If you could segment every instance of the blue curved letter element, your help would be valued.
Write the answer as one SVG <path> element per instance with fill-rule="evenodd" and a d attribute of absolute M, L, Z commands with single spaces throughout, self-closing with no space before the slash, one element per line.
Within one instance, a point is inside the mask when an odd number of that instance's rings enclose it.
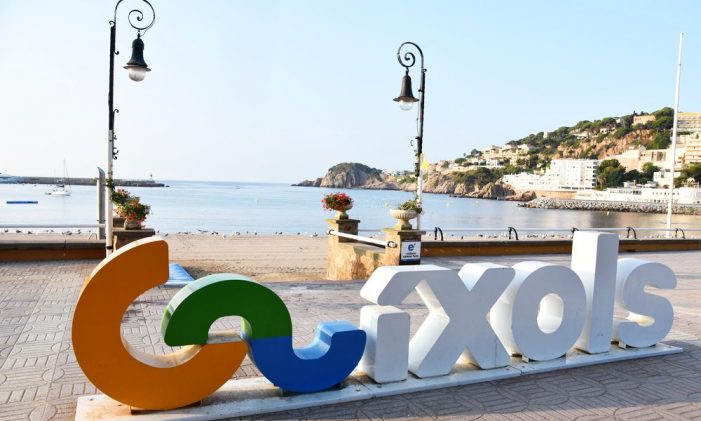
<path fill-rule="evenodd" d="M 363 355 L 366 339 L 366 333 L 345 321 L 324 322 L 318 325 L 314 341 L 307 347 L 296 349 L 292 348 L 292 336 L 285 336 L 250 339 L 246 338 L 249 345 L 249 356 L 265 377 L 282 390 L 303 393 L 320 391 L 336 385 L 343 381 L 355 368 Z"/>

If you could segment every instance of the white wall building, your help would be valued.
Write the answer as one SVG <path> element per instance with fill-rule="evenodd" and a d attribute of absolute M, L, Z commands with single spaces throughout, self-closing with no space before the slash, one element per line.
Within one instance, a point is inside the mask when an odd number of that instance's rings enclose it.
<path fill-rule="evenodd" d="M 575 195 L 575 199 L 584 200 L 592 200 L 622 202 L 651 203 L 668 203 L 670 190 L 668 189 L 641 187 L 624 187 L 622 188 L 609 188 L 604 191 L 585 191 L 579 192 Z M 673 203 L 682 204 L 701 204 L 701 188 L 693 187 L 681 187 L 674 190 Z"/>
<path fill-rule="evenodd" d="M 502 178 L 504 182 L 511 185 L 516 190 L 579 190 L 592 189 L 596 187 L 596 177 L 600 160 L 570 159 L 561 159 L 552 161 L 549 169 L 542 175 L 537 174 L 523 173 L 511 175 L 506 175 Z"/>
<path fill-rule="evenodd" d="M 537 190 L 548 190 L 546 184 L 549 186 L 549 182 L 546 182 L 543 175 L 523 172 L 518 174 L 514 174 L 504 175 L 503 178 L 504 183 L 511 185 L 513 189 L 522 191 Z"/>
<path fill-rule="evenodd" d="M 663 187 L 669 187 L 673 181 L 671 177 L 671 171 L 668 169 L 661 169 L 663 170 L 653 173 L 653 180 L 658 186 Z M 673 177 L 676 178 L 682 174 L 678 171 L 675 171 Z"/>

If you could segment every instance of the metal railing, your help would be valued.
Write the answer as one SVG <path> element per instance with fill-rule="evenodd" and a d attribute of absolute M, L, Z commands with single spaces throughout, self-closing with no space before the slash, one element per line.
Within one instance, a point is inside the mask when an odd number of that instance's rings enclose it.
<path fill-rule="evenodd" d="M 397 246 L 396 242 L 392 241 L 387 241 L 379 240 L 368 237 L 361 236 L 345 233 L 339 232 L 335 230 L 329 230 L 327 235 L 332 235 L 336 236 L 355 240 L 359 242 L 367 243 L 389 248 L 396 248 Z"/>
<path fill-rule="evenodd" d="M 618 232 L 625 232 L 625 238 L 629 238 L 638 239 L 638 232 L 645 231 L 674 232 L 674 238 L 679 238 L 680 233 L 682 239 L 686 239 L 686 232 L 701 232 L 701 228 L 673 228 L 669 229 L 665 228 L 641 227 L 624 227 L 582 228 L 578 227 L 564 228 L 519 228 L 518 231 L 515 227 L 509 226 L 508 227 L 486 228 L 450 228 L 434 227 L 434 240 L 438 240 L 440 234 L 440 241 L 444 241 L 444 232 L 475 232 L 479 233 L 490 232 L 506 232 L 509 239 L 519 240 L 519 233 L 530 232 L 548 233 L 559 232 L 568 232 L 572 235 L 578 231 L 595 231 Z"/>

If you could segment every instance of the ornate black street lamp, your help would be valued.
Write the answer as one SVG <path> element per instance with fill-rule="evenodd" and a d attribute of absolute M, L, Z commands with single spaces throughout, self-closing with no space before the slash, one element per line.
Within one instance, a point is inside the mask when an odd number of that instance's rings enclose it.
<path fill-rule="evenodd" d="M 109 110 L 108 121 L 108 147 L 107 178 L 106 193 L 107 197 L 105 213 L 106 233 L 106 246 L 107 254 L 111 253 L 113 248 L 113 228 L 112 219 L 113 205 L 110 199 L 110 194 L 113 187 L 113 160 L 117 159 L 118 150 L 114 145 L 116 138 L 114 131 L 115 114 L 120 111 L 114 108 L 114 97 L 113 93 L 114 77 L 114 57 L 120 53 L 115 49 L 116 41 L 117 11 L 123 0 L 118 0 L 115 6 L 114 19 L 109 21 L 110 29 L 110 57 L 108 103 Z M 133 9 L 128 13 L 128 22 L 137 32 L 137 37 L 132 43 L 132 57 L 123 68 L 128 69 L 130 79 L 137 81 L 142 81 L 150 70 L 143 57 L 144 44 L 141 37 L 146 31 L 152 27 L 155 21 L 155 11 L 148 0 L 142 0 L 151 10 L 150 24 L 143 24 L 144 14 L 141 10 Z"/>
<path fill-rule="evenodd" d="M 415 165 L 415 175 L 417 179 L 417 188 L 416 197 L 418 206 L 422 206 L 422 193 L 423 181 L 421 169 L 421 164 L 423 160 L 422 149 L 423 139 L 424 106 L 425 84 L 425 76 L 426 70 L 424 66 L 424 56 L 420 47 L 416 44 L 412 42 L 404 42 L 399 47 L 397 51 L 397 58 L 399 62 L 405 69 L 405 74 L 402 79 L 400 93 L 398 97 L 394 98 L 394 101 L 398 102 L 401 109 L 407 111 L 411 110 L 415 102 L 419 103 L 417 119 L 417 131 L 415 156 L 416 160 Z M 419 98 L 414 97 L 412 89 L 412 84 L 408 69 L 416 63 L 416 56 L 412 51 L 406 51 L 402 56 L 402 50 L 406 45 L 407 48 L 414 48 L 419 54 L 421 62 L 420 65 L 420 72 Z M 417 229 L 420 229 L 420 215 L 417 218 Z"/>

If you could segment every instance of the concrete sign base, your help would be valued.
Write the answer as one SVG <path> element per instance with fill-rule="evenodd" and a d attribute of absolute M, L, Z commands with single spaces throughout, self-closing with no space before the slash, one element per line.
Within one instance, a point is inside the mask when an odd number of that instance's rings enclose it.
<path fill-rule="evenodd" d="M 548 361 L 524 363 L 519 358 L 512 358 L 512 363 L 507 367 L 484 370 L 460 361 L 449 375 L 420 379 L 410 375 L 406 380 L 392 383 L 378 384 L 359 371 L 353 374 L 337 388 L 310 394 L 295 394 L 280 397 L 279 390 L 263 377 L 249 378 L 229 381 L 216 392 L 204 400 L 201 405 L 165 411 L 141 411 L 132 409 L 103 395 L 84 396 L 78 399 L 75 420 L 88 421 L 109 419 L 114 420 L 125 419 L 150 421 L 173 420 L 211 420 L 246 416 L 370 399 L 380 397 L 463 385 L 497 380 L 550 371 L 635 359 L 679 353 L 683 349 L 663 344 L 659 344 L 646 348 L 631 348 L 623 349 L 613 346 L 608 353 L 590 354 L 579 351 L 571 351 L 566 357 Z"/>

